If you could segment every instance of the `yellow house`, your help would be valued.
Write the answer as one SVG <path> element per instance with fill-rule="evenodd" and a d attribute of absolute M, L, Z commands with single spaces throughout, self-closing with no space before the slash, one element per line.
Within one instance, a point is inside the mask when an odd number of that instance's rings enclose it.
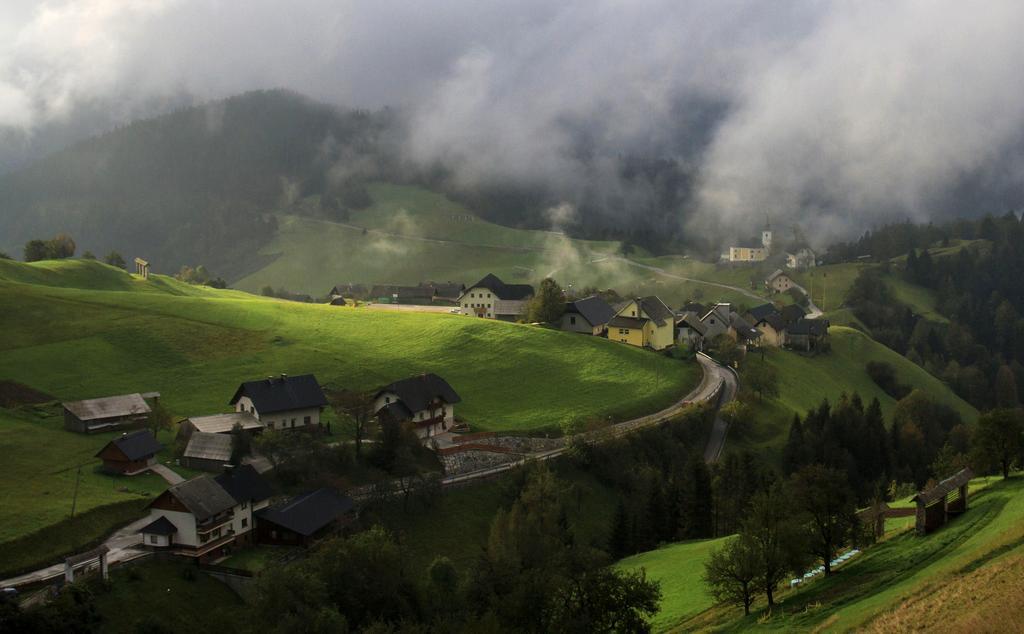
<path fill-rule="evenodd" d="M 730 247 L 728 258 L 729 262 L 755 262 L 764 261 L 768 256 L 768 249 L 759 247 Z"/>
<path fill-rule="evenodd" d="M 661 300 L 656 295 L 631 300 L 621 307 L 615 315 L 608 323 L 608 339 L 640 347 L 648 347 L 659 351 L 674 344 L 674 312 Z"/>

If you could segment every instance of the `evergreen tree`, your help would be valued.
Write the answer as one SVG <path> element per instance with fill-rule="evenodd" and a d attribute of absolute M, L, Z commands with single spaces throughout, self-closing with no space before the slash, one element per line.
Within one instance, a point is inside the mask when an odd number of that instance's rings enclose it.
<path fill-rule="evenodd" d="M 995 390 L 996 406 L 1002 408 L 1014 408 L 1020 405 L 1017 388 L 1017 383 L 1015 375 L 1008 365 L 1002 364 L 996 374 Z"/>
<path fill-rule="evenodd" d="M 620 559 L 634 552 L 632 546 L 631 524 L 628 512 L 624 502 L 620 500 L 617 506 L 615 514 L 613 517 L 608 546 L 609 554 L 615 559 Z"/>

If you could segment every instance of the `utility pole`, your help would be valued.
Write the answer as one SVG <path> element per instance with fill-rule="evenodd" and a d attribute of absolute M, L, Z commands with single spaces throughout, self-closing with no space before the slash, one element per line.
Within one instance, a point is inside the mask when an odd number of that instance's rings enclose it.
<path fill-rule="evenodd" d="M 73 518 L 75 514 L 77 502 L 77 497 L 79 488 L 81 472 L 81 465 L 79 465 L 77 469 L 75 487 L 73 497 L 73 503 L 71 511 L 71 517 Z"/>
<path fill-rule="evenodd" d="M 826 310 L 825 306 L 826 306 L 827 279 L 827 273 L 823 273 L 823 283 L 822 285 L 823 289 L 823 293 L 821 311 L 824 313 Z"/>

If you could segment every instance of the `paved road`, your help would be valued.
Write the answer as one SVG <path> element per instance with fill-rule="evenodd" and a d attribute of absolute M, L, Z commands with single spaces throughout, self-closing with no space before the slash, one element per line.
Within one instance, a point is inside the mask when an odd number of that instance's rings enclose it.
<path fill-rule="evenodd" d="M 108 565 L 117 562 L 122 562 L 147 556 L 151 553 L 134 548 L 142 543 L 142 537 L 138 532 L 141 528 L 150 522 L 150 518 L 146 516 L 119 529 L 102 543 L 110 549 L 107 556 Z M 13 587 L 51 580 L 63 576 L 64 572 L 63 562 L 36 571 L 0 581 L 0 587 Z"/>
<path fill-rule="evenodd" d="M 729 426 L 727 421 L 721 415 L 717 413 L 704 454 L 704 458 L 707 463 L 717 462 L 724 448 Z M 738 387 L 738 380 L 736 374 L 730 369 L 716 363 L 714 369 L 715 374 L 722 382 L 723 388 L 718 403 L 719 408 L 735 398 Z"/>
<path fill-rule="evenodd" d="M 150 468 L 151 471 L 160 476 L 170 485 L 178 484 L 184 481 L 184 478 L 165 465 L 158 463 L 154 463 Z"/>

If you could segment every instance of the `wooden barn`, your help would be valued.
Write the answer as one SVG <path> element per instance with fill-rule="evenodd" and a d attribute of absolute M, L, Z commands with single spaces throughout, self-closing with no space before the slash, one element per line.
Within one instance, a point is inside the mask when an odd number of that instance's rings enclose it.
<path fill-rule="evenodd" d="M 182 458 L 182 463 L 186 468 L 215 472 L 220 472 L 231 460 L 233 438 L 232 434 L 199 432 L 193 432 L 190 437 Z"/>
<path fill-rule="evenodd" d="M 134 475 L 146 471 L 156 461 L 155 455 L 164 448 L 147 428 L 129 433 L 125 433 L 107 443 L 95 456 L 101 459 L 103 463 L 102 467 L 105 472 L 123 475 Z"/>
<path fill-rule="evenodd" d="M 970 468 L 965 468 L 956 474 L 940 482 L 930 489 L 918 493 L 913 499 L 916 503 L 916 520 L 915 525 L 917 534 L 923 536 L 943 526 L 948 520 L 950 515 L 958 515 L 966 512 L 968 504 L 968 485 L 974 474 Z"/>
<path fill-rule="evenodd" d="M 144 394 L 139 393 L 106 397 L 63 403 L 65 428 L 80 433 L 90 433 L 102 431 L 110 431 L 118 428 L 143 424 L 152 410 L 146 399 L 156 400 L 160 397 L 158 392 Z"/>

